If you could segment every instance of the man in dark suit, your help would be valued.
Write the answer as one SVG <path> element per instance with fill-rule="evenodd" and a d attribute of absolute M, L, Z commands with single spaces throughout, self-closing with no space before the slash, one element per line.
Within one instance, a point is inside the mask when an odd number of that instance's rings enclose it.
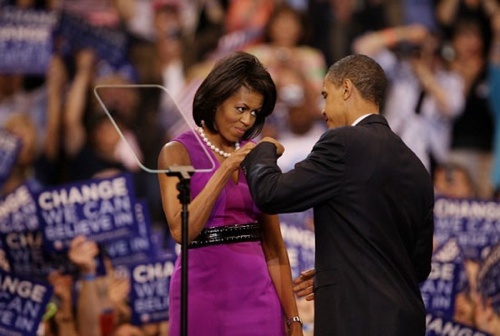
<path fill-rule="evenodd" d="M 434 193 L 431 178 L 421 162 L 399 137 L 392 132 L 385 118 L 379 114 L 385 96 L 386 78 L 382 68 L 368 56 L 352 55 L 340 60 L 331 67 L 325 77 L 322 94 L 325 101 L 323 113 L 328 129 L 317 142 L 309 155 L 289 172 L 283 174 L 277 165 L 277 160 L 285 149 L 273 138 L 264 138 L 247 156 L 242 164 L 254 200 L 261 210 L 268 213 L 298 212 L 314 207 L 316 246 L 315 272 L 305 272 L 297 280 L 296 290 L 299 296 L 307 296 L 315 302 L 315 335 L 350 336 L 370 335 L 377 336 L 425 335 L 425 309 L 418 284 L 427 278 L 431 267 Z"/>

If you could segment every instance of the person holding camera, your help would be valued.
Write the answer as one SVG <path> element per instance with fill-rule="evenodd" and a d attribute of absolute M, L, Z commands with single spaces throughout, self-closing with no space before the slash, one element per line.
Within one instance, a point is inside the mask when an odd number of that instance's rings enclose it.
<path fill-rule="evenodd" d="M 370 56 L 380 63 L 386 73 L 390 83 L 385 106 L 382 111 L 391 127 L 416 154 L 431 173 L 435 164 L 446 163 L 450 146 L 453 120 L 458 117 L 464 105 L 463 81 L 459 74 L 448 70 L 446 64 L 448 50 L 441 41 L 438 34 L 432 33 L 422 25 L 412 24 L 371 32 L 364 35 L 355 40 L 353 47 L 356 52 Z"/>

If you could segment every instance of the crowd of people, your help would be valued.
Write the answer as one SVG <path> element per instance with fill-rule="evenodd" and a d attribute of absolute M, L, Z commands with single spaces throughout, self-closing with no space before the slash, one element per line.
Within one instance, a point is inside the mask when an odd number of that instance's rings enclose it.
<path fill-rule="evenodd" d="M 272 137 L 285 147 L 276 163 L 284 173 L 293 169 L 295 164 L 305 159 L 328 127 L 324 118 L 324 79 L 331 65 L 351 54 L 364 54 L 375 60 L 383 69 L 388 80 L 385 102 L 379 109 L 389 126 L 416 155 L 432 178 L 436 197 L 494 202 L 500 199 L 500 2 L 496 0 L 438 0 L 434 1 L 370 0 L 152 0 L 86 1 L 0 0 L 0 17 L 9 11 L 57 13 L 58 21 L 50 38 L 52 50 L 45 68 L 35 73 L 0 69 L 0 128 L 19 140 L 20 148 L 6 176 L 0 175 L 0 201 L 4 206 L 11 195 L 25 185 L 35 196 L 44 190 L 130 173 L 137 199 L 145 200 L 155 238 L 161 236 L 159 249 L 168 254 L 179 255 L 180 209 L 177 203 L 176 179 L 156 170 L 195 162 L 214 176 L 195 186 L 191 216 L 197 224 L 189 239 L 194 242 L 210 218 L 210 227 L 224 224 L 228 219 L 217 201 L 221 194 L 235 202 L 231 209 L 238 209 L 240 190 L 230 189 L 245 177 L 237 172 L 243 157 L 220 158 L 235 151 L 235 144 Z M 70 275 L 54 271 L 45 280 L 53 285 L 57 312 L 45 316 L 38 335 L 168 335 L 168 321 L 132 324 L 130 302 L 130 281 L 105 257 L 105 271 L 96 271 L 96 257 L 102 258 L 103 245 L 78 234 L 72 241 L 65 256 L 75 268 Z M 266 291 L 286 290 L 268 299 L 285 310 L 283 323 L 276 330 L 300 335 L 295 327 L 302 326 L 304 335 L 313 333 L 313 305 L 302 297 L 290 303 L 290 280 L 315 263 L 299 263 L 284 255 L 281 243 L 288 239 L 285 230 L 282 237 L 266 238 L 260 267 L 267 265 L 271 277 L 266 278 Z M 500 234 L 497 229 L 483 255 L 469 263 L 468 274 L 479 275 L 480 283 L 490 284 L 489 291 L 466 284 L 467 317 L 453 320 L 491 335 L 500 335 L 499 279 L 487 280 L 493 275 L 482 268 L 483 262 L 500 266 L 497 258 Z M 244 52 L 255 56 L 270 75 L 275 86 L 275 97 L 246 78 L 242 78 L 242 89 L 222 83 L 206 88 L 206 80 L 218 61 L 235 52 Z M 240 95 L 249 109 L 240 111 L 256 123 L 258 130 L 234 140 L 224 125 L 231 116 L 216 114 L 233 95 Z M 194 129 L 222 155 L 212 155 L 202 150 L 195 161 L 181 150 L 165 150 L 165 143 L 191 141 L 184 137 Z M 314 232 L 311 209 L 298 213 L 263 216 L 272 235 L 276 235 L 275 223 L 288 221 L 291 215 L 301 218 L 303 231 Z M 254 279 L 240 272 L 235 284 L 217 274 L 193 280 L 217 288 L 222 278 L 226 289 Z M 4 238 L 0 240 L 0 269 L 9 272 L 13 267 Z M 102 51 L 102 47 L 111 47 L 110 34 L 126 41 L 118 62 L 114 53 Z M 238 224 L 256 222 L 261 213 L 246 209 Z M 86 42 L 78 33 L 89 31 L 97 36 Z M 173 289 L 180 290 L 177 260 Z M 260 92 L 261 96 L 245 96 L 245 88 Z M 179 297 L 175 296 L 175 320 L 179 319 Z M 231 264 L 226 255 L 211 261 Z M 8 224 L 0 222 L 0 231 L 5 238 Z M 196 269 L 208 266 L 202 256 Z M 217 302 L 209 297 L 204 310 Z M 243 300 L 243 291 L 230 300 Z M 273 102 L 264 109 L 261 100 Z M 192 248 L 193 254 L 200 255 L 201 249 Z M 263 312 L 270 320 L 275 312 Z M 472 289 L 483 296 L 476 300 Z M 223 175 L 220 166 L 231 172 Z M 176 322 L 173 334 L 180 333 Z M 0 29 L 8 21 L 0 19 Z M 243 253 L 258 253 L 253 248 Z"/>

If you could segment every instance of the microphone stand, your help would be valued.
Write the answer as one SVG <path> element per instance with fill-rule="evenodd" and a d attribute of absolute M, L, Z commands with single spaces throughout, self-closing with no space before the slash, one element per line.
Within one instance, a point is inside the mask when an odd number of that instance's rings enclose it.
<path fill-rule="evenodd" d="M 175 176 L 179 178 L 177 186 L 179 193 L 178 198 L 182 205 L 181 215 L 182 217 L 182 228 L 181 265 L 181 336 L 187 336 L 187 327 L 188 285 L 188 205 L 190 202 L 190 180 L 195 171 L 192 166 L 172 166 L 167 170 L 166 175 L 169 176 Z"/>

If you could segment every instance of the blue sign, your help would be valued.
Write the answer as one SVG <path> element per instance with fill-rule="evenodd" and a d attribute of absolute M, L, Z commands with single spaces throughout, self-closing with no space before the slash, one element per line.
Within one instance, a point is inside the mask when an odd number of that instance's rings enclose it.
<path fill-rule="evenodd" d="M 431 312 L 437 315 L 452 319 L 455 307 L 455 299 L 457 291 L 456 285 L 461 269 L 461 265 L 454 262 L 441 262 L 433 261 L 430 275 L 428 277 L 420 286 L 422 296 L 427 312 Z"/>
<path fill-rule="evenodd" d="M 454 236 L 464 255 L 464 258 L 478 260 L 482 258 L 483 250 L 488 247 L 494 245 L 500 241 L 500 202 L 496 201 L 488 201 L 469 199 L 458 199 L 436 198 L 434 207 L 435 229 L 434 236 L 438 244 L 441 244 Z"/>
<path fill-rule="evenodd" d="M 149 212 L 146 201 L 140 201 L 135 204 L 136 218 L 137 219 L 138 231 L 134 234 L 127 237 L 121 238 L 105 244 L 106 254 L 110 257 L 111 261 L 114 266 L 120 265 L 135 264 L 141 262 L 145 262 L 155 255 L 155 250 L 151 241 L 151 221 Z"/>
<path fill-rule="evenodd" d="M 313 229 L 313 214 L 312 209 L 303 212 L 295 213 L 280 214 L 279 216 L 281 232 L 287 249 L 293 278 L 298 277 L 302 271 L 314 268 L 315 254 L 315 238 Z"/>
<path fill-rule="evenodd" d="M 433 253 L 432 258 L 434 261 L 443 262 L 460 262 L 464 260 L 463 255 L 462 249 L 458 243 L 456 238 L 451 238 L 437 247 Z"/>
<path fill-rule="evenodd" d="M 1 187 L 11 172 L 12 168 L 17 160 L 21 146 L 21 142 L 19 138 L 6 130 L 0 129 L 0 187 Z"/>
<path fill-rule="evenodd" d="M 22 185 L 0 200 L 0 234 L 1 241 L 6 253 L 12 272 L 21 275 L 28 275 L 37 278 L 43 278 L 48 275 L 51 270 L 50 265 L 48 264 L 43 251 L 43 238 L 36 212 L 36 208 L 32 193 L 27 185 Z"/>
<path fill-rule="evenodd" d="M 484 301 L 488 301 L 494 311 L 496 312 L 500 311 L 500 243 L 490 249 L 491 250 L 482 262 L 477 275 L 477 284 L 478 290 Z"/>
<path fill-rule="evenodd" d="M 473 336 L 491 336 L 490 334 L 480 331 L 476 330 L 475 328 L 469 327 L 446 318 L 441 317 L 430 314 L 426 315 L 426 332 L 425 336 L 450 336 L 454 335 Z"/>
<path fill-rule="evenodd" d="M 0 56 L 0 73 L 45 74 L 53 52 L 53 31 L 57 21 L 56 13 L 45 11 L 20 9 L 8 6 L 2 9 L 0 13 Z"/>
<path fill-rule="evenodd" d="M 43 315 L 49 302 L 53 293 L 53 288 L 49 285 L 41 282 L 37 282 L 30 279 L 5 272 L 0 269 L 0 335 L 17 336 L 35 336 Z"/>
<path fill-rule="evenodd" d="M 122 174 L 111 178 L 87 180 L 83 182 L 68 184 L 43 190 L 35 196 L 37 211 L 44 236 L 44 242 L 47 248 L 52 251 L 66 251 L 72 239 L 78 235 L 82 235 L 98 243 L 110 242 L 135 234 L 138 230 L 135 212 L 135 193 L 131 174 Z"/>
<path fill-rule="evenodd" d="M 106 27 L 94 26 L 90 24 L 82 18 L 68 13 L 62 13 L 59 24 L 57 28 L 56 34 L 64 43 L 66 51 L 72 54 L 76 51 L 85 48 L 93 49 L 100 58 L 106 60 L 114 67 L 118 67 L 122 65 L 126 62 L 128 43 L 127 37 L 123 31 L 112 29 Z"/>
<path fill-rule="evenodd" d="M 169 320 L 169 290 L 170 280 L 174 267 L 174 257 L 165 255 L 154 259 L 146 263 L 141 263 L 130 267 L 130 279 L 131 283 L 130 300 L 130 304 L 132 311 L 132 315 L 131 320 L 134 325 L 164 321 Z"/>

